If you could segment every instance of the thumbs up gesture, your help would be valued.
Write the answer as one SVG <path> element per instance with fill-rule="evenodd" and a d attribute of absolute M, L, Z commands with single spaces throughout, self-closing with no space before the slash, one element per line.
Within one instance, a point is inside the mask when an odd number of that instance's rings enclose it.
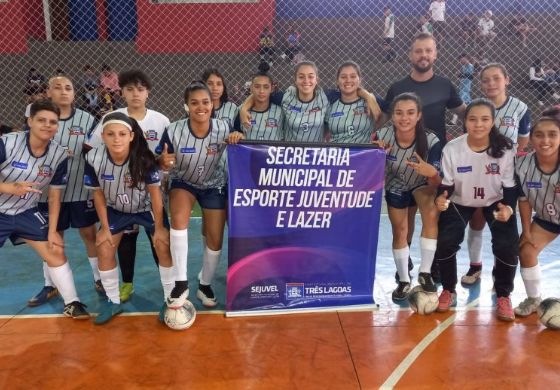
<path fill-rule="evenodd" d="M 507 222 L 509 219 L 513 214 L 513 210 L 510 206 L 502 204 L 500 201 L 497 205 L 497 211 L 493 212 L 495 220 L 502 222 Z"/>
<path fill-rule="evenodd" d="M 442 194 L 441 194 L 435 199 L 435 203 L 437 208 L 440 212 L 448 209 L 450 202 L 448 198 L 448 193 L 446 189 Z"/>
<path fill-rule="evenodd" d="M 159 160 L 160 166 L 164 171 L 168 171 L 174 167 L 175 162 L 176 158 L 174 153 L 169 153 L 168 150 L 168 145 L 167 143 L 163 145 L 163 150 L 160 156 Z"/>

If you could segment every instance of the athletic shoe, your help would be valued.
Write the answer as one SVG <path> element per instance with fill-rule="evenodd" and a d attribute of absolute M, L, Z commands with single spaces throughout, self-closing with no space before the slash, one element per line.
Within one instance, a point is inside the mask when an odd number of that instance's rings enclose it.
<path fill-rule="evenodd" d="M 418 281 L 422 288 L 425 292 L 437 292 L 437 288 L 434 282 L 430 273 L 419 273 L 418 277 Z"/>
<path fill-rule="evenodd" d="M 102 308 L 100 312 L 95 319 L 94 322 L 96 325 L 100 325 L 104 324 L 108 322 L 115 316 L 123 312 L 123 308 L 122 308 L 121 304 L 117 304 L 110 301 L 108 301 Z"/>
<path fill-rule="evenodd" d="M 497 297 L 497 316 L 499 320 L 506 321 L 514 321 L 515 317 L 510 298 L 508 297 Z"/>
<path fill-rule="evenodd" d="M 410 257 L 409 256 L 408 260 L 409 279 L 413 280 L 412 279 L 411 272 L 409 271 L 412 271 L 414 267 L 414 265 Z M 395 273 L 395 282 L 398 284 L 400 281 L 399 275 L 397 270 Z"/>
<path fill-rule="evenodd" d="M 50 299 L 59 295 L 59 292 L 57 288 L 52 286 L 44 286 L 39 293 L 34 296 L 30 299 L 28 301 L 27 305 L 30 307 L 34 307 L 42 305 L 46 303 Z"/>
<path fill-rule="evenodd" d="M 177 285 L 177 281 L 176 284 L 172 291 L 170 295 L 166 300 L 166 305 L 171 308 L 179 308 L 184 305 L 187 299 L 189 294 L 189 290 L 188 286 L 183 290 L 183 286 Z"/>
<path fill-rule="evenodd" d="M 533 297 L 528 297 L 519 304 L 514 310 L 515 316 L 526 317 L 537 312 L 537 309 L 541 302 L 542 301 L 540 297 L 532 298 Z"/>
<path fill-rule="evenodd" d="M 215 307 L 217 304 L 217 300 L 212 289 L 210 285 L 199 285 L 199 287 L 196 294 L 197 298 L 201 301 L 203 306 L 208 307 Z"/>
<path fill-rule="evenodd" d="M 134 292 L 134 288 L 133 283 L 123 283 L 120 285 L 119 292 L 119 296 L 122 303 L 123 303 L 129 300 L 131 296 Z"/>
<path fill-rule="evenodd" d="M 101 280 L 96 280 L 94 283 L 94 287 L 97 293 L 102 296 L 106 296 L 106 293 Z"/>
<path fill-rule="evenodd" d="M 78 301 L 74 301 L 64 306 L 63 314 L 68 317 L 75 319 L 87 319 L 90 317 L 89 313 L 85 310 L 86 305 Z"/>
<path fill-rule="evenodd" d="M 445 312 L 449 311 L 450 307 L 455 306 L 457 302 L 457 294 L 454 292 L 449 291 L 444 289 L 441 293 L 438 299 L 439 303 L 437 308 L 437 312 Z"/>
<path fill-rule="evenodd" d="M 399 282 L 398 286 L 392 293 L 392 297 L 393 301 L 402 301 L 407 299 L 409 291 L 410 291 L 410 283 L 408 282 Z"/>
<path fill-rule="evenodd" d="M 479 281 L 481 276 L 482 270 L 482 266 L 480 265 L 473 265 L 471 264 L 467 273 L 461 277 L 461 283 L 464 285 L 469 286 L 473 285 Z"/>

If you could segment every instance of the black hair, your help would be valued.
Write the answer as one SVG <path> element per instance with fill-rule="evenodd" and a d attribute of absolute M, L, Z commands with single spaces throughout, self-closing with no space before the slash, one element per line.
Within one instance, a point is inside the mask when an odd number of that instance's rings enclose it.
<path fill-rule="evenodd" d="M 206 83 L 211 75 L 214 75 L 220 78 L 222 82 L 223 86 L 223 92 L 221 97 L 220 98 L 220 103 L 222 104 L 228 101 L 228 95 L 227 88 L 224 76 L 221 73 L 218 69 L 214 68 L 207 68 L 202 74 L 201 79 L 202 79 L 204 83 Z"/>
<path fill-rule="evenodd" d="M 420 32 L 414 35 L 412 42 L 411 47 L 413 46 L 415 42 L 422 40 L 431 40 L 435 42 L 433 43 L 437 43 L 435 37 L 430 33 L 422 32 Z"/>
<path fill-rule="evenodd" d="M 134 137 L 131 143 L 128 162 L 131 179 L 130 188 L 135 188 L 140 189 L 139 185 L 145 182 L 145 177 L 153 171 L 158 169 L 155 157 L 150 149 L 140 126 L 136 120 L 121 112 L 113 112 L 105 116 L 102 123 L 104 124 L 111 120 L 117 120 L 125 122 L 131 126 Z"/>
<path fill-rule="evenodd" d="M 424 161 L 427 157 L 428 151 L 428 142 L 425 128 L 424 127 L 422 117 L 416 124 L 415 131 L 415 151 Z M 396 96 L 393 101 L 391 105 L 391 114 L 393 114 L 396 106 L 398 102 L 403 101 L 411 101 L 415 102 L 418 112 L 422 114 L 422 103 L 420 97 L 414 93 L 403 93 Z"/>
<path fill-rule="evenodd" d="M 266 60 L 262 59 L 261 60 L 258 66 L 258 71 L 262 73 L 265 73 L 269 71 L 270 70 L 270 66 L 268 62 Z"/>
<path fill-rule="evenodd" d="M 198 90 L 203 90 L 207 92 L 210 97 L 211 93 L 207 85 L 204 81 L 196 80 L 190 83 L 186 88 L 184 94 L 184 101 L 187 105 L 188 104 L 188 100 L 191 93 Z"/>
<path fill-rule="evenodd" d="M 555 106 L 548 108 L 543 111 L 540 118 L 531 126 L 530 132 L 530 136 L 532 136 L 534 131 L 539 124 L 546 121 L 553 122 L 560 128 L 560 106 Z"/>
<path fill-rule="evenodd" d="M 118 82 L 121 89 L 130 84 L 135 85 L 140 85 L 145 87 L 146 89 L 151 90 L 152 88 L 152 84 L 150 79 L 142 70 L 132 69 L 134 70 L 129 70 L 121 72 L 118 76 Z"/>
<path fill-rule="evenodd" d="M 49 111 L 55 113 L 59 118 L 60 116 L 60 110 L 51 100 L 47 99 L 41 99 L 31 104 L 30 111 L 30 117 L 34 117 L 39 111 Z"/>
<path fill-rule="evenodd" d="M 359 65 L 356 62 L 352 61 L 345 61 L 338 67 L 336 76 L 337 80 L 340 75 L 342 69 L 346 67 L 352 67 L 357 73 L 360 78 L 361 78 L 361 69 Z"/>
<path fill-rule="evenodd" d="M 273 80 L 270 74 L 266 72 L 258 72 L 252 75 L 254 76 L 251 77 L 251 81 L 254 82 L 254 79 L 258 77 L 264 77 L 268 78 L 271 85 L 273 84 Z"/>
<path fill-rule="evenodd" d="M 503 64 L 495 62 L 496 63 L 490 63 L 486 65 L 482 68 L 480 72 L 480 76 L 482 77 L 482 76 L 486 70 L 493 68 L 495 68 L 499 69 L 506 79 L 507 78 L 509 77 L 509 74 L 506 68 Z"/>
<path fill-rule="evenodd" d="M 507 137 L 499 132 L 499 131 L 494 122 L 489 134 L 489 147 L 487 153 L 494 158 L 500 158 L 504 155 L 505 149 L 509 150 L 513 148 L 513 142 Z M 496 117 L 495 112 L 496 112 L 495 105 L 489 100 L 485 98 L 479 98 L 473 100 L 467 107 L 464 116 L 465 130 L 466 132 L 466 119 L 469 113 L 473 108 L 482 106 L 488 108 L 491 112 L 492 119 Z"/>

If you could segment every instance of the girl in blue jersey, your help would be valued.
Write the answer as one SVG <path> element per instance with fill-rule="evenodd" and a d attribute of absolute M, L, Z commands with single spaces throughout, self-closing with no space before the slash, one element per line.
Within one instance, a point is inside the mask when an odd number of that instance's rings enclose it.
<path fill-rule="evenodd" d="M 108 300 L 95 320 L 95 324 L 104 324 L 123 311 L 120 303 L 119 278 L 115 255 L 124 232 L 130 225 L 141 225 L 150 232 L 159 261 L 160 276 L 165 298 L 169 296 L 175 280 L 169 248 L 169 233 L 166 226 L 158 166 L 139 125 L 135 120 L 120 112 L 115 112 L 104 116 L 102 135 L 104 146 L 90 150 L 87 154 L 84 181 L 86 188 L 94 190 L 94 202 L 101 226 L 96 237 L 101 278 Z"/>
<path fill-rule="evenodd" d="M 213 106 L 211 93 L 207 85 L 201 82 L 193 82 L 187 88 L 184 96 L 189 112 L 189 118 L 172 123 L 166 131 L 158 148 L 161 153 L 159 160 L 161 168 L 170 171 L 171 181 L 169 195 L 171 217 L 170 246 L 176 273 L 176 286 L 170 294 L 175 306 L 181 306 L 189 294 L 187 277 L 188 231 L 190 216 L 194 205 L 197 201 L 202 209 L 205 222 L 206 246 L 203 256 L 203 264 L 197 296 L 206 307 L 214 307 L 217 301 L 211 286 L 221 253 L 226 213 L 226 196 L 224 187 L 216 184 L 213 178 L 226 142 L 235 143 L 244 136 L 238 132 L 230 132 L 230 128 L 224 121 L 212 118 Z"/>
<path fill-rule="evenodd" d="M 437 226 L 438 213 L 434 203 L 437 186 L 441 183 L 439 171 L 441 155 L 441 145 L 436 135 L 426 132 L 422 123 L 422 105 L 418 96 L 411 93 L 403 93 L 394 99 L 392 105 L 392 125 L 379 130 L 375 134 L 375 142 L 387 150 L 385 196 L 393 234 L 393 254 L 399 278 L 398 286 L 392 293 L 393 300 L 400 301 L 407 298 L 411 282 L 408 269 L 410 250 L 407 239 L 409 207 L 419 208 L 422 221 L 422 229 L 420 242 L 421 252 L 421 262 L 418 280 L 424 290 L 430 292 L 436 292 L 436 287 L 430 273 L 435 253 L 438 233 Z"/>

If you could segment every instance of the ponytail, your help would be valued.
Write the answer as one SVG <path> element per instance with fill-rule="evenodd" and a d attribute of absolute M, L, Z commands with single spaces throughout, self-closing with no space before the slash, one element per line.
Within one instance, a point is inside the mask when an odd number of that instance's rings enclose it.
<path fill-rule="evenodd" d="M 155 157 L 150 149 L 140 126 L 136 120 L 130 117 L 130 120 L 134 137 L 130 145 L 129 160 L 129 169 L 131 177 L 130 189 L 135 187 L 139 189 L 139 184 L 145 182 L 145 177 L 155 170 L 158 170 Z"/>

